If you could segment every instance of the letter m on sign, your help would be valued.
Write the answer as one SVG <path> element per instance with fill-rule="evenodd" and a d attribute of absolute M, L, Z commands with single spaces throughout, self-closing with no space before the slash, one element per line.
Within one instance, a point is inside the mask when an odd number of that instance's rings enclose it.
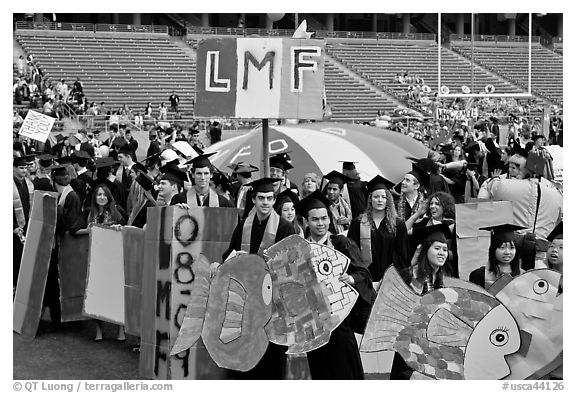
<path fill-rule="evenodd" d="M 252 63 L 259 72 L 265 66 L 267 62 L 269 65 L 269 89 L 273 89 L 274 67 L 274 60 L 275 52 L 271 51 L 267 52 L 262 62 L 258 62 L 252 53 L 248 51 L 244 51 L 244 67 L 243 82 L 242 87 L 245 91 L 248 87 L 248 71 L 249 63 Z"/>

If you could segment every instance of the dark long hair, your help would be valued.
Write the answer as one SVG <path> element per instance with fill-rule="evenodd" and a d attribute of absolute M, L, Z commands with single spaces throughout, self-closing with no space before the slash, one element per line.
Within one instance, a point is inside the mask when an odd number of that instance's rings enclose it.
<path fill-rule="evenodd" d="M 455 201 L 454 197 L 450 194 L 445 192 L 436 192 L 429 197 L 427 201 L 427 213 L 431 218 L 430 209 L 430 203 L 433 198 L 437 198 L 443 210 L 443 219 L 450 219 L 455 220 Z"/>
<path fill-rule="evenodd" d="M 488 266 L 488 270 L 498 276 L 501 274 L 498 266 L 498 262 L 495 256 L 495 250 L 503 244 L 507 243 L 511 243 L 515 246 L 516 252 L 514 257 L 510 263 L 512 271 L 512 276 L 518 276 L 520 273 L 520 261 L 519 256 L 518 245 L 516 241 L 500 241 L 492 239 L 489 248 L 488 254 L 489 262 Z"/>
<path fill-rule="evenodd" d="M 427 252 L 431 246 L 435 241 L 428 241 L 430 240 L 422 242 L 421 249 L 416 261 L 416 278 L 423 281 L 425 277 L 431 277 L 433 271 L 427 256 Z M 451 268 L 449 263 L 447 263 L 448 259 L 446 257 L 446 261 L 443 266 L 439 268 L 440 275 L 452 276 Z"/>
<path fill-rule="evenodd" d="M 99 189 L 103 190 L 109 202 L 104 206 L 104 213 L 108 212 L 113 220 L 117 223 L 120 223 L 123 219 L 122 215 L 117 208 L 115 200 L 110 190 L 106 185 L 102 184 L 98 184 L 94 189 L 91 197 L 89 211 L 89 217 L 94 218 L 100 216 L 100 211 L 96 200 Z"/>

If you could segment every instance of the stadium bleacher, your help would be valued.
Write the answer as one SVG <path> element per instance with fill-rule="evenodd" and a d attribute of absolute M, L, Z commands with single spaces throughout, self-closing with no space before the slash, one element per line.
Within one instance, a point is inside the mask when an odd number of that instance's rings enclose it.
<path fill-rule="evenodd" d="M 163 101 L 168 107 L 168 97 L 174 89 L 181 98 L 180 108 L 184 120 L 193 119 L 193 103 L 195 92 L 197 36 L 187 36 L 184 41 L 172 38 L 166 33 L 151 34 L 131 33 L 102 33 L 86 31 L 49 31 L 16 29 L 14 38 L 27 54 L 33 55 L 39 67 L 53 80 L 65 79 L 70 85 L 77 77 L 83 82 L 85 92 L 90 102 L 105 102 L 109 109 L 115 110 L 126 104 L 135 112 L 142 112 L 148 102 L 152 103 L 156 117 L 158 105 Z M 362 122 L 374 120 L 378 110 L 391 114 L 395 108 L 407 106 L 407 85 L 393 82 L 394 76 L 405 72 L 421 77 L 434 93 L 438 88 L 438 45 L 431 39 L 362 39 L 326 38 L 325 79 L 327 101 L 331 108 L 334 120 Z M 447 86 L 451 92 L 460 93 L 463 85 L 470 87 L 473 93 L 482 93 L 487 85 L 493 85 L 496 93 L 525 93 L 527 89 L 523 80 L 527 73 L 526 57 L 518 45 L 490 44 L 475 47 L 474 61 L 470 61 L 471 45 L 469 41 L 452 41 L 452 49 L 442 46 L 441 85 Z M 562 103 L 563 90 L 562 43 L 555 43 L 552 50 L 533 44 L 533 90 L 541 95 L 537 102 Z"/>
<path fill-rule="evenodd" d="M 33 55 L 39 67 L 54 81 L 64 79 L 70 83 L 78 77 L 84 83 L 84 90 L 90 102 L 105 102 L 108 108 L 115 110 L 126 104 L 134 111 L 143 112 L 147 102 L 151 102 L 155 110 L 162 101 L 168 106 L 168 97 L 174 89 L 181 98 L 180 109 L 184 117 L 192 117 L 195 82 L 195 61 L 185 54 L 183 50 L 169 40 L 168 36 L 143 36 L 137 33 L 131 37 L 109 34 L 74 34 L 53 32 L 49 35 L 18 31 L 15 38 L 22 46 L 26 52 Z"/>
<path fill-rule="evenodd" d="M 473 47 L 470 41 L 451 41 L 452 47 L 470 57 L 473 53 L 475 62 L 484 66 L 492 68 L 505 77 L 516 83 L 523 83 L 527 89 L 528 80 L 528 48 L 527 44 L 499 42 L 484 42 L 476 43 Z M 542 94 L 557 103 L 563 103 L 563 67 L 562 48 L 558 54 L 538 44 L 532 44 L 532 89 Z"/>

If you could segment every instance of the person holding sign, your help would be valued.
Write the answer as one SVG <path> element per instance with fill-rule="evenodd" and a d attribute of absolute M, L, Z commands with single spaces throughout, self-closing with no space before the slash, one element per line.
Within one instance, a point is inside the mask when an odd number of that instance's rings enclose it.
<path fill-rule="evenodd" d="M 252 188 L 252 201 L 255 207 L 247 217 L 239 222 L 234 231 L 228 249 L 223 256 L 224 262 L 229 256 L 241 253 L 249 253 L 263 256 L 265 250 L 286 237 L 295 234 L 293 225 L 281 217 L 274 211 L 273 206 L 276 198 L 274 192 L 274 184 L 280 180 L 271 178 L 262 178 L 249 183 Z M 255 367 L 247 372 L 231 372 L 231 376 L 235 379 L 284 379 L 286 370 L 286 347 L 270 343 L 263 357 Z M 220 265 L 217 261 L 210 266 L 213 273 Z"/>
<path fill-rule="evenodd" d="M 126 224 L 124 218 L 118 209 L 111 192 L 105 184 L 99 184 L 92 194 L 90 205 L 79 218 L 75 224 L 70 230 L 70 234 L 89 234 L 90 225 L 97 224 L 113 227 L 120 231 L 122 225 Z M 95 343 L 103 341 L 102 324 L 100 320 L 96 320 L 96 335 L 94 339 Z M 126 340 L 123 326 L 119 326 L 116 341 L 123 342 Z"/>
<path fill-rule="evenodd" d="M 358 330 L 355 326 L 355 319 L 359 317 L 354 311 L 359 304 L 371 305 L 376 297 L 376 292 L 373 288 L 372 281 L 367 265 L 363 263 L 360 251 L 353 241 L 342 235 L 334 235 L 328 230 L 330 223 L 329 207 L 331 203 L 320 191 L 315 191 L 295 205 L 296 210 L 304 219 L 310 232 L 308 242 L 326 245 L 333 248 L 347 256 L 351 260 L 347 270 L 338 279 L 351 285 L 357 290 L 360 295 L 353 310 L 331 334 L 329 342 L 323 346 L 307 353 L 308 362 L 312 379 L 364 379 L 364 373 L 354 332 Z M 369 317 L 365 315 L 366 322 Z"/>

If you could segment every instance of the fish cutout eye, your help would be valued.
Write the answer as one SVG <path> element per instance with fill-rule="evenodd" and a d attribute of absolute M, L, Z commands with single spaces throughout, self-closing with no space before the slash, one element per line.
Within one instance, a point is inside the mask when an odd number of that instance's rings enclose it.
<path fill-rule="evenodd" d="M 535 293 L 540 295 L 545 293 L 548 291 L 549 287 L 549 285 L 547 281 L 543 279 L 539 279 L 541 280 L 537 280 L 534 284 L 533 289 Z"/>
<path fill-rule="evenodd" d="M 270 304 L 272 297 L 272 282 L 270 274 L 266 274 L 266 275 L 263 280 L 262 287 L 262 294 L 263 300 L 266 305 Z"/>
<path fill-rule="evenodd" d="M 324 275 L 328 275 L 332 273 L 333 267 L 332 263 L 331 262 L 327 260 L 324 260 L 319 263 L 318 268 L 319 272 Z"/>
<path fill-rule="evenodd" d="M 490 341 L 493 345 L 498 346 L 498 347 L 503 346 L 508 342 L 509 338 L 508 331 L 503 328 L 499 328 L 495 330 L 490 334 Z"/>

